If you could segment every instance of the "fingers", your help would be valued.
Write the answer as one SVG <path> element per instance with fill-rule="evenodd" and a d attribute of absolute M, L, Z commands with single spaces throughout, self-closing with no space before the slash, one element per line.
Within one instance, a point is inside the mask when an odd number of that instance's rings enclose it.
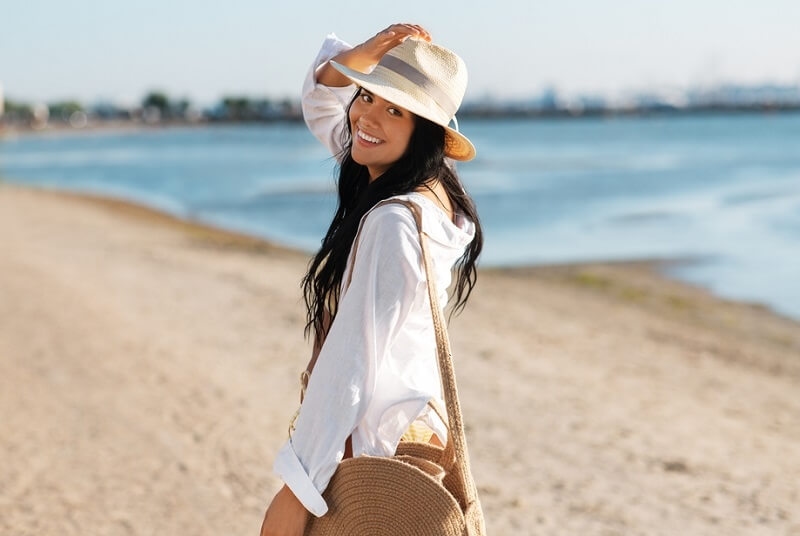
<path fill-rule="evenodd" d="M 419 25 L 406 23 L 397 23 L 399 24 L 394 24 L 385 29 L 382 33 L 392 34 L 390 36 L 397 38 L 400 42 L 409 37 L 414 37 L 429 41 L 431 40 L 431 35 L 426 29 Z"/>
<path fill-rule="evenodd" d="M 420 25 L 400 23 L 390 26 L 381 31 L 357 47 L 361 56 L 373 64 L 378 62 L 384 54 L 410 37 L 421 39 L 427 41 L 431 41 L 431 34 Z"/>

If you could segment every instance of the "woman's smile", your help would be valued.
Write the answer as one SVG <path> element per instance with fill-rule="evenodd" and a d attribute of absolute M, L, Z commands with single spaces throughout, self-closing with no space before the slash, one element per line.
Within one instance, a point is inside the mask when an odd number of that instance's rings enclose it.
<path fill-rule="evenodd" d="M 373 145 L 377 145 L 378 144 L 383 143 L 383 140 L 373 136 L 369 135 L 359 128 L 356 131 L 356 136 L 361 140 Z"/>

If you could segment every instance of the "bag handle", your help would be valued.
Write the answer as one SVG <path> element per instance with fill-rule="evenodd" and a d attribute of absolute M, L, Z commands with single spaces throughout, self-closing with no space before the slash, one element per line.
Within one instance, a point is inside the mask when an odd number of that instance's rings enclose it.
<path fill-rule="evenodd" d="M 466 511 L 477 505 L 478 497 L 470 467 L 463 421 L 452 358 L 452 353 L 447 330 L 443 317 L 443 311 L 440 305 L 436 285 L 436 278 L 429 250 L 428 235 L 423 231 L 422 216 L 419 206 L 410 201 L 398 199 L 387 199 L 375 205 L 373 209 L 385 204 L 394 203 L 406 206 L 412 213 L 418 230 L 422 255 L 422 259 L 426 275 L 428 292 L 436 340 L 438 363 L 448 422 L 448 436 L 443 455 L 443 461 L 448 471 L 455 465 L 465 493 L 466 504 L 464 506 Z M 348 287 L 352 277 L 352 268 L 347 282 Z"/>
<path fill-rule="evenodd" d="M 451 348 L 446 325 L 443 319 L 443 311 L 439 303 L 435 275 L 429 250 L 427 234 L 423 231 L 421 211 L 415 203 L 405 200 L 391 199 L 385 201 L 403 204 L 409 208 L 414 216 L 419 233 L 423 262 L 426 274 L 429 299 L 436 338 L 439 368 L 449 426 L 448 435 L 444 453 L 446 462 L 455 462 L 466 492 L 467 508 L 478 501 L 477 492 L 470 468 L 462 415 L 458 393 Z"/>

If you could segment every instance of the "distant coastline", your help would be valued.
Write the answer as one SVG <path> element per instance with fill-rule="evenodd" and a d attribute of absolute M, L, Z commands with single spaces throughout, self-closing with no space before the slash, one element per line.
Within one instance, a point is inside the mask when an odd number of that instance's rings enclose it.
<path fill-rule="evenodd" d="M 694 115 L 739 114 L 800 113 L 800 104 L 784 104 L 776 105 L 769 103 L 757 103 L 755 104 L 712 104 L 682 107 L 659 104 L 659 105 L 617 108 L 595 107 L 582 108 L 560 107 L 544 109 L 533 107 L 494 107 L 468 106 L 459 115 L 466 118 L 509 119 L 565 119 L 589 117 L 682 116 Z"/>
<path fill-rule="evenodd" d="M 51 103 L 29 103 L 5 99 L 0 102 L 0 136 L 20 132 L 109 129 L 114 130 L 193 125 L 293 122 L 303 121 L 300 101 L 295 98 L 253 98 L 241 96 L 225 96 L 214 105 L 200 108 L 186 99 L 172 98 L 162 92 L 154 91 L 144 96 L 140 104 L 123 106 L 105 102 L 86 105 L 76 101 L 63 101 Z M 498 99 L 490 96 L 465 102 L 457 115 L 461 119 L 558 119 L 636 117 L 659 117 L 744 114 L 779 114 L 800 112 L 800 86 L 725 86 L 675 93 L 645 93 L 614 100 L 596 96 L 563 96 L 553 89 L 545 90 L 541 95 L 518 100 Z"/>
<path fill-rule="evenodd" d="M 488 120 L 574 120 L 598 118 L 662 118 L 700 116 L 762 114 L 791 114 L 800 113 L 800 105 L 779 105 L 760 104 L 756 105 L 715 105 L 688 107 L 676 107 L 658 106 L 617 109 L 597 108 L 576 109 L 568 108 L 544 109 L 528 108 L 489 108 L 481 106 L 467 106 L 459 115 L 459 119 Z M 156 131 L 166 128 L 197 128 L 230 125 L 290 123 L 303 123 L 302 113 L 292 112 L 268 117 L 230 118 L 225 117 L 213 118 L 204 117 L 196 118 L 173 117 L 156 121 L 146 121 L 139 117 L 109 119 L 100 117 L 89 117 L 78 126 L 60 119 L 37 123 L 28 121 L 0 122 L 0 138 L 22 134 L 51 134 L 108 131 L 117 132 L 151 130 Z"/>

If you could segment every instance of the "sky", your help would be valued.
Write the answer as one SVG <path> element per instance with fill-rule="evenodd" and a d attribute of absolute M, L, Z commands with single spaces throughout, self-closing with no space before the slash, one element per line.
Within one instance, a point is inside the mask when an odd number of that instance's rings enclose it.
<path fill-rule="evenodd" d="M 0 14 L 0 79 L 6 98 L 28 102 L 48 102 L 73 99 L 89 104 L 100 100 L 123 104 L 136 104 L 149 90 L 160 90 L 175 98 L 187 98 L 199 105 L 211 104 L 224 95 L 297 99 L 302 80 L 324 37 L 330 32 L 355 45 L 394 22 L 413 22 L 425 26 L 439 43 L 457 52 L 466 62 L 471 78 L 465 99 L 534 97 L 549 87 L 564 95 L 620 96 L 626 93 L 680 90 L 724 84 L 800 84 L 800 0 L 499 0 L 471 1 L 413 0 L 395 1 L 201 0 L 4 0 Z"/>

